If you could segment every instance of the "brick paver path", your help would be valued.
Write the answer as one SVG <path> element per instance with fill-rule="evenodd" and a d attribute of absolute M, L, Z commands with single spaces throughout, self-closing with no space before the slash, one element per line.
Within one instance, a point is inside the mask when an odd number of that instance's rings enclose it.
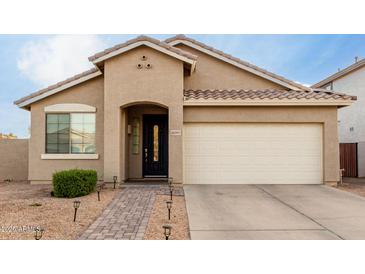
<path fill-rule="evenodd" d="M 155 198 L 155 195 L 163 188 L 159 186 L 144 186 L 129 186 L 124 188 L 113 200 L 93 224 L 81 235 L 80 239 L 92 239 L 101 240 L 112 239 L 139 240 L 143 239 L 144 234 L 152 211 Z"/>

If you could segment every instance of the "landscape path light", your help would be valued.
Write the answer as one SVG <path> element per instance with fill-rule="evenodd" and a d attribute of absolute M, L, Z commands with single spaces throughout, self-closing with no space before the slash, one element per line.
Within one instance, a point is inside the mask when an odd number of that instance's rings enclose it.
<path fill-rule="evenodd" d="M 172 219 L 171 218 L 171 213 L 172 203 L 173 203 L 171 199 L 170 201 L 166 201 L 168 212 L 168 220 Z"/>
<path fill-rule="evenodd" d="M 172 226 L 170 225 L 163 225 L 164 233 L 166 241 L 167 240 L 168 240 L 171 235 Z"/>
<path fill-rule="evenodd" d="M 170 200 L 172 201 L 173 192 L 174 188 L 174 187 L 171 183 L 170 188 Z"/>
<path fill-rule="evenodd" d="M 42 238 L 44 229 L 39 227 L 38 227 L 36 228 L 35 228 L 34 232 L 34 236 L 35 240 L 40 240 Z"/>
<path fill-rule="evenodd" d="M 74 216 L 74 223 L 76 220 L 77 211 L 79 207 L 81 202 L 79 200 L 75 200 L 73 203 L 74 209 L 75 209 Z"/>
<path fill-rule="evenodd" d="M 100 185 L 97 187 L 98 201 L 100 201 L 100 193 L 102 189 L 102 185 Z"/>
<path fill-rule="evenodd" d="M 117 178 L 117 176 L 113 176 L 114 186 L 114 190 L 116 188 L 116 184 L 118 176 Z"/>

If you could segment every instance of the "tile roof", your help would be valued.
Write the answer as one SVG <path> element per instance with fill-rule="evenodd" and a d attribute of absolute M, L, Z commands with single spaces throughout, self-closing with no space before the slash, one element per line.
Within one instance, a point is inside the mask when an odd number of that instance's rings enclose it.
<path fill-rule="evenodd" d="M 322 80 L 317 83 L 312 85 L 313 88 L 317 88 L 322 87 L 327 84 L 337 79 L 350 73 L 355 70 L 364 66 L 365 66 L 365 58 L 361 60 L 356 62 L 353 64 L 337 72 Z"/>
<path fill-rule="evenodd" d="M 186 51 L 173 47 L 162 41 L 146 36 L 142 35 L 135 38 L 114 46 L 105 50 L 95 54 L 89 57 L 89 61 L 93 61 L 103 56 L 122 48 L 140 41 L 147 41 L 164 48 L 170 51 L 187 58 L 189 59 L 196 60 L 197 56 L 190 53 Z"/>
<path fill-rule="evenodd" d="M 341 93 L 331 92 L 327 90 L 317 89 L 310 91 L 283 90 L 269 89 L 256 90 L 256 89 L 243 89 L 239 90 L 184 90 L 184 101 L 195 100 L 236 100 L 259 99 L 316 99 L 323 99 L 346 100 L 356 100 L 356 97 L 348 95 Z"/>
<path fill-rule="evenodd" d="M 99 71 L 99 69 L 97 68 L 93 68 L 73 76 L 63 81 L 57 83 L 53 85 L 47 87 L 36 92 L 30 94 L 14 102 L 14 104 L 18 105 L 19 104 L 32 98 L 43 94 L 47 92 L 48 91 L 61 87 L 65 85 L 81 78 L 89 75 Z"/>
<path fill-rule="evenodd" d="M 207 45 L 194 39 L 188 37 L 184 35 L 180 34 L 170 38 L 166 39 L 165 42 L 168 43 L 172 42 L 176 40 L 183 40 L 188 41 L 201 47 L 205 49 L 209 50 L 226 58 L 231 60 L 248 67 L 265 74 L 271 77 L 279 80 L 296 87 L 302 90 L 309 90 L 309 88 L 293 81 L 287 79 L 283 77 L 256 66 L 250 63 L 228 54 L 224 52 Z"/>

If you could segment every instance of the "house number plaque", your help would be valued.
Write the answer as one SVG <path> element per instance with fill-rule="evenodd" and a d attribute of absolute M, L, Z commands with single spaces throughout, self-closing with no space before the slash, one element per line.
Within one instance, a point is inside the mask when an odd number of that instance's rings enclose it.
<path fill-rule="evenodd" d="M 174 129 L 176 130 L 170 130 L 170 135 L 175 136 L 180 136 L 181 134 L 181 130 L 180 130 Z"/>

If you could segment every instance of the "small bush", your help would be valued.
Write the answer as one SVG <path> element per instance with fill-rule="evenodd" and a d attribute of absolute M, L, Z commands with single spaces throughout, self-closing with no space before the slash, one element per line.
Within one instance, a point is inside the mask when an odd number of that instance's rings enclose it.
<path fill-rule="evenodd" d="M 72 198 L 77 197 L 84 196 L 90 193 L 95 190 L 95 188 L 97 181 L 97 172 L 94 170 L 90 170 L 72 169 L 70 170 L 66 170 L 54 173 L 53 176 L 53 193 L 55 197 L 63 197 Z"/>

